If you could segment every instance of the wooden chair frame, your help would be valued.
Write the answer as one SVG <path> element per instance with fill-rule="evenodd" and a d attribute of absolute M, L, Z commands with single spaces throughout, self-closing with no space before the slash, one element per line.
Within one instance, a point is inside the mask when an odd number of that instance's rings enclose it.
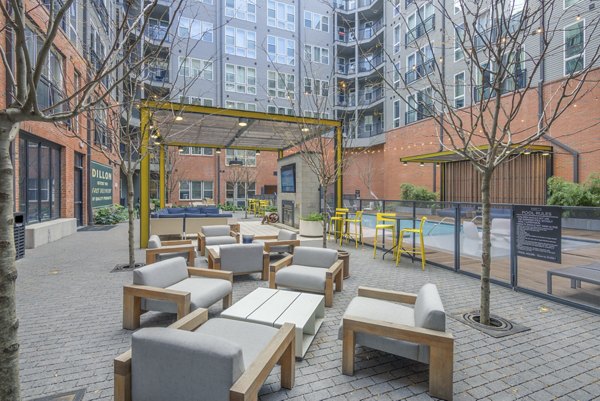
<path fill-rule="evenodd" d="M 432 396 L 452 401 L 453 393 L 453 371 L 454 339 L 451 333 L 369 319 L 347 315 L 343 320 L 343 351 L 342 372 L 346 375 L 354 375 L 354 362 L 356 339 L 355 334 L 360 332 L 429 346 L 429 391 Z M 414 304 L 418 295 L 401 292 L 364 287 L 359 287 L 358 292 L 359 296 L 403 303 Z"/>
<path fill-rule="evenodd" d="M 292 389 L 295 381 L 295 324 L 285 323 L 278 331 L 274 338 L 230 388 L 230 401 L 257 400 L 259 391 L 272 370 L 276 364 L 281 364 L 281 388 Z M 132 401 L 131 391 L 132 381 L 131 367 L 132 363 L 131 349 L 115 358 L 114 363 L 114 401 Z M 195 330 L 208 320 L 208 310 L 200 308 L 175 322 L 168 327 L 176 329 L 191 331 Z"/>
<path fill-rule="evenodd" d="M 141 300 L 144 298 L 174 302 L 177 306 L 177 318 L 180 319 L 187 315 L 190 311 L 190 293 L 184 291 L 172 290 L 158 287 L 138 285 L 127 285 L 123 287 L 123 328 L 133 330 L 140 327 L 140 318 L 142 313 L 146 312 L 141 309 Z M 223 279 L 233 282 L 233 274 L 230 272 L 188 267 L 188 272 L 189 276 Z M 230 293 L 223 298 L 223 309 L 230 307 L 232 303 L 232 293 Z"/>
<path fill-rule="evenodd" d="M 146 249 L 146 264 L 151 264 L 156 262 L 157 255 L 162 254 L 188 252 L 188 265 L 193 266 L 195 261 L 196 253 L 196 248 L 193 244 L 191 240 L 174 240 L 172 241 L 161 241 L 161 247 L 157 248 L 150 248 Z"/>
<path fill-rule="evenodd" d="M 270 247 L 281 246 L 290 246 L 290 253 L 293 253 L 295 247 L 300 245 L 300 240 L 278 240 L 278 235 L 267 235 L 263 236 L 255 236 L 254 239 L 260 240 L 264 241 L 264 248 L 267 253 L 272 252 Z"/>
<path fill-rule="evenodd" d="M 208 269 L 215 271 L 222 270 L 220 253 L 218 253 L 214 250 L 209 248 L 208 251 Z M 261 280 L 265 281 L 268 280 L 269 274 L 269 265 L 270 259 L 269 254 L 263 250 L 263 264 L 261 272 Z M 245 272 L 232 272 L 233 275 L 239 275 L 250 274 Z M 224 267 L 227 268 L 227 266 Z"/>
<path fill-rule="evenodd" d="M 335 282 L 335 292 L 341 292 L 343 289 L 343 260 L 338 260 L 333 265 L 326 270 L 326 279 L 324 295 L 325 295 L 325 306 L 330 308 L 333 304 L 333 300 L 334 284 Z M 269 288 L 277 289 L 277 285 L 275 281 L 277 271 L 293 264 L 293 255 L 289 255 L 270 265 Z"/>
<path fill-rule="evenodd" d="M 199 232 L 197 233 L 198 243 L 198 248 L 201 256 L 205 256 L 206 248 L 206 237 L 203 233 Z M 235 232 L 231 224 L 230 226 L 230 230 L 229 235 L 234 238 L 236 239 L 236 243 L 240 243 L 240 235 L 239 230 Z"/>

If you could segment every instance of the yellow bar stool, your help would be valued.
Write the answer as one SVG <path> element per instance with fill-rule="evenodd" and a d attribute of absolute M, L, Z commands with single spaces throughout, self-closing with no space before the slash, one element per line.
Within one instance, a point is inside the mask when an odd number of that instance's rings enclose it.
<path fill-rule="evenodd" d="M 373 247 L 373 258 L 376 258 L 377 244 L 378 230 L 384 230 L 388 229 L 392 230 L 392 246 L 394 246 L 396 242 L 395 239 L 396 217 L 396 213 L 377 213 L 376 218 L 375 233 Z M 383 245 L 385 248 L 385 236 L 383 236 Z"/>
<path fill-rule="evenodd" d="M 338 234 L 343 238 L 344 232 L 344 226 L 343 222 L 349 210 L 348 208 L 335 208 L 335 215 L 331 217 L 329 222 L 328 239 L 329 241 L 331 238 L 332 233 L 335 239 Z M 337 230 L 338 223 L 340 228 L 338 232 L 338 228 Z"/>
<path fill-rule="evenodd" d="M 409 255 L 414 255 L 420 252 L 421 258 L 422 270 L 424 270 L 426 261 L 424 240 L 423 233 L 424 225 L 428 217 L 423 216 L 420 223 L 419 228 L 410 228 L 402 229 L 399 233 L 397 254 L 396 255 L 396 266 L 398 266 L 402 253 L 405 253 Z M 419 234 L 420 242 L 417 247 L 412 247 L 404 248 L 403 243 L 404 233 L 413 234 Z"/>
<path fill-rule="evenodd" d="M 358 247 L 359 240 L 364 247 L 363 237 L 362 224 L 362 219 L 363 211 L 357 211 L 353 218 L 348 218 L 344 217 L 343 221 L 346 231 L 345 237 L 347 242 L 354 238 L 356 247 L 357 249 Z M 354 223 L 354 234 L 350 229 L 349 223 Z M 343 237 L 340 237 L 340 245 L 342 245 L 342 241 Z"/>

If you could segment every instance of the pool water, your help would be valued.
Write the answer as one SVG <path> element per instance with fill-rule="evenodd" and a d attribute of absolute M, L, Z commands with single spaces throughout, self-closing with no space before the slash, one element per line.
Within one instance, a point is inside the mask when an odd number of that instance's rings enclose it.
<path fill-rule="evenodd" d="M 426 221 L 424 225 L 424 229 L 423 231 L 424 235 L 446 235 L 454 233 L 454 224 L 440 223 L 436 222 Z M 373 228 L 374 230 L 376 223 L 376 216 L 371 214 L 363 214 L 363 227 Z M 401 219 L 400 222 L 400 229 L 411 228 L 418 228 L 420 224 L 420 220 L 415 220 L 413 226 L 413 220 L 407 219 Z"/>

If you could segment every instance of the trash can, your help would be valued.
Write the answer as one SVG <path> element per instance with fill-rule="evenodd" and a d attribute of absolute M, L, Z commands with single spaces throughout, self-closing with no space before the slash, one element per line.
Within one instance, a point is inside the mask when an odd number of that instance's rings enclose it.
<path fill-rule="evenodd" d="M 25 234 L 24 213 L 14 213 L 14 239 L 16 254 L 16 260 L 23 258 L 25 253 Z"/>

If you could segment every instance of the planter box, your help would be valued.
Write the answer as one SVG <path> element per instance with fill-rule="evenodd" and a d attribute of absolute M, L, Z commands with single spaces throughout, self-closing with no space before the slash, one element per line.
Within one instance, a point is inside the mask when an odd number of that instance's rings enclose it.
<path fill-rule="evenodd" d="M 300 220 L 299 228 L 299 232 L 300 236 L 309 237 L 322 237 L 323 233 L 323 221 L 314 221 Z"/>

